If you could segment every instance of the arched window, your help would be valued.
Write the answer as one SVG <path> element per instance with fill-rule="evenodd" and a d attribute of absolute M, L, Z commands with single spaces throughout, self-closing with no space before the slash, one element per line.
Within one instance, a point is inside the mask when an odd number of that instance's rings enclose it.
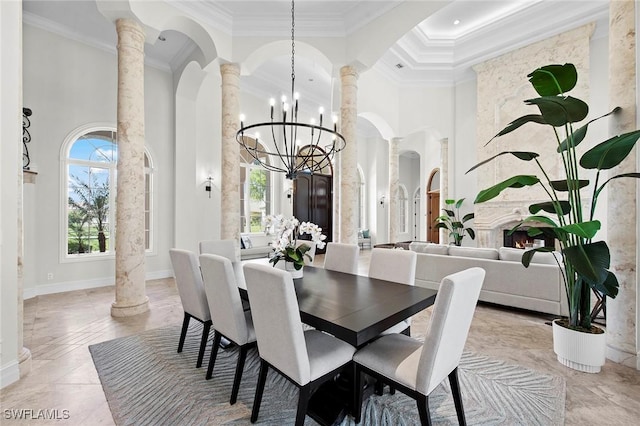
<path fill-rule="evenodd" d="M 402 184 L 400 184 L 398 194 L 398 223 L 398 233 L 408 233 L 408 193 L 406 187 Z"/>
<path fill-rule="evenodd" d="M 64 250 L 67 258 L 76 258 L 114 255 L 115 241 L 116 187 L 117 158 L 118 154 L 116 130 L 106 127 L 101 128 L 91 127 L 77 132 L 68 138 L 64 146 L 64 183 L 66 187 L 64 203 L 65 208 L 64 221 Z M 151 159 L 145 150 L 144 164 L 145 172 L 145 249 L 150 250 L 152 246 L 152 175 Z"/>
<path fill-rule="evenodd" d="M 240 220 L 241 232 L 246 233 L 259 233 L 263 232 L 263 225 L 265 217 L 271 214 L 272 195 L 272 173 L 264 168 L 256 164 L 258 162 L 246 148 L 240 148 Z M 259 143 L 245 135 L 248 145 L 256 148 L 256 155 L 265 148 Z"/>

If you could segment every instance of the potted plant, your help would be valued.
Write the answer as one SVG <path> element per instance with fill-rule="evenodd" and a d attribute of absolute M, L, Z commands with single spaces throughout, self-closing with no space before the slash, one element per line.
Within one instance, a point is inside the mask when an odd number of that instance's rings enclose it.
<path fill-rule="evenodd" d="M 482 203 L 492 199 L 508 188 L 521 188 L 541 184 L 550 200 L 533 204 L 528 208 L 531 215 L 518 224 L 512 231 L 525 224 L 535 224 L 528 229 L 529 236 L 552 235 L 559 242 L 561 258 L 557 261 L 562 271 L 569 311 L 568 319 L 554 321 L 554 349 L 561 363 L 581 371 L 598 372 L 605 359 L 605 338 L 603 330 L 591 324 L 591 289 L 609 298 L 616 298 L 619 286 L 615 274 L 608 270 L 610 263 L 609 247 L 605 241 L 593 241 L 602 223 L 595 218 L 597 198 L 610 180 L 627 177 L 640 178 L 640 173 L 629 173 L 613 176 L 601 183 L 601 172 L 619 165 L 628 155 L 640 136 L 640 131 L 635 131 L 613 137 L 596 145 L 581 156 L 579 162 L 576 148 L 585 138 L 589 125 L 595 121 L 618 112 L 621 108 L 615 108 L 607 114 L 590 120 L 577 129 L 573 126 L 587 117 L 589 109 L 586 102 L 566 94 L 577 84 L 577 71 L 573 64 L 543 66 L 528 74 L 529 80 L 540 97 L 524 100 L 525 104 L 538 107 L 539 114 L 529 114 L 514 120 L 489 141 L 509 133 L 528 123 L 550 127 L 555 135 L 555 144 L 550 144 L 548 149 L 554 149 L 561 158 L 565 176 L 550 176 L 538 160 L 539 154 L 534 152 L 512 151 L 501 152 L 472 167 L 470 171 L 503 155 L 511 155 L 523 161 L 534 161 L 542 175 L 516 175 L 479 192 L 474 203 Z M 553 251 L 549 246 L 525 251 L 521 263 L 527 267 L 535 253 Z M 579 176 L 580 169 L 595 171 L 593 182 Z M 578 340 L 574 343 L 563 343 L 565 335 Z M 588 193 L 592 198 L 583 205 Z M 584 339 L 597 341 L 584 343 Z"/>
<path fill-rule="evenodd" d="M 293 217 L 286 219 L 281 215 L 268 215 L 265 220 L 265 227 L 268 233 L 273 231 L 275 236 L 271 244 L 274 250 L 274 254 L 269 261 L 275 267 L 280 260 L 285 260 L 285 265 L 284 269 L 290 272 L 293 278 L 298 278 L 302 277 L 302 269 L 305 263 L 305 258 L 312 260 L 308 253 L 312 246 L 305 243 L 298 244 L 299 235 L 307 234 L 311 236 L 311 241 L 315 243 L 317 249 L 324 249 L 326 236 L 321 233 L 322 229 L 310 222 L 304 222 L 300 223 L 297 218 Z"/>
<path fill-rule="evenodd" d="M 440 216 L 434 220 L 437 221 L 436 228 L 446 229 L 449 233 L 449 237 L 456 246 L 460 246 L 465 233 L 468 233 L 471 239 L 475 239 L 475 231 L 471 228 L 464 225 L 466 222 L 474 218 L 474 213 L 468 213 L 460 219 L 460 209 L 464 201 L 464 198 L 458 200 L 448 199 L 445 200 L 445 206 L 453 206 L 453 208 L 446 208 L 442 209 L 445 214 Z"/>

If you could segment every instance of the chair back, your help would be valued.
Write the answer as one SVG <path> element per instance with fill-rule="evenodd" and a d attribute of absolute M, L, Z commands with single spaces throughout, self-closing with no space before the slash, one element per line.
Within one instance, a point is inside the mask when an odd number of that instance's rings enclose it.
<path fill-rule="evenodd" d="M 357 275 L 358 269 L 358 264 L 359 246 L 355 244 L 349 244 L 330 242 L 327 243 L 324 262 L 324 268 L 330 270 Z"/>
<path fill-rule="evenodd" d="M 316 247 L 316 243 L 312 241 L 308 240 L 302 240 L 298 239 L 295 244 L 296 248 L 303 244 L 307 244 L 310 248 L 306 253 L 303 259 L 305 265 L 310 265 L 312 264 L 315 257 Z M 309 257 L 306 256 L 308 255 Z"/>
<path fill-rule="evenodd" d="M 414 285 L 417 259 L 417 253 L 412 251 L 407 250 L 374 248 L 371 253 L 369 272 L 369 277 L 410 285 Z"/>
<path fill-rule="evenodd" d="M 226 258 L 233 262 L 238 261 L 237 257 L 235 241 L 233 240 L 205 240 L 199 242 L 199 248 L 200 254 L 213 254 L 225 257 Z"/>
<path fill-rule="evenodd" d="M 179 249 L 170 249 L 170 256 L 174 272 L 176 284 L 184 311 L 202 321 L 209 321 L 211 318 L 197 257 L 195 253 L 190 251 Z"/>
<path fill-rule="evenodd" d="M 248 343 L 249 337 L 247 322 L 240 297 L 232 262 L 228 259 L 222 256 L 211 254 L 202 254 L 199 258 L 206 293 L 214 329 L 233 341 L 237 344 L 242 345 Z"/>
<path fill-rule="evenodd" d="M 437 386 L 458 366 L 463 350 L 485 275 L 484 269 L 477 267 L 473 267 L 443 278 L 439 287 L 429 327 L 418 366 L 416 384 L 417 390 L 427 395 Z"/>
<path fill-rule="evenodd" d="M 300 385 L 304 385 L 310 381 L 310 364 L 293 281 L 289 273 L 271 266 L 249 263 L 244 265 L 244 272 L 260 357 Z"/>

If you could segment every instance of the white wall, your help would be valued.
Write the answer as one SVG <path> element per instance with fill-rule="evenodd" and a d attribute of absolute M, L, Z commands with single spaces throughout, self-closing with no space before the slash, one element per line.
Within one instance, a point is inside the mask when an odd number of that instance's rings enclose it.
<path fill-rule="evenodd" d="M 0 199 L 0 389 L 19 379 L 18 354 L 19 332 L 18 327 L 22 325 L 22 321 L 18 321 L 19 280 L 18 271 L 18 201 L 20 197 L 18 191 L 18 179 L 21 173 L 19 163 L 22 152 L 21 137 L 21 88 L 21 6 L 21 2 L 0 2 L 0 93 L 2 93 L 2 103 L 0 107 L 0 185 L 2 192 Z"/>
<path fill-rule="evenodd" d="M 30 153 L 38 171 L 37 183 L 25 193 L 25 207 L 33 210 L 25 213 L 25 259 L 24 263 L 25 297 L 46 293 L 113 284 L 115 272 L 114 257 L 94 260 L 67 261 L 64 257 L 64 248 L 61 243 L 62 211 L 66 190 L 61 187 L 62 175 L 60 158 L 63 141 L 75 128 L 92 123 L 105 123 L 116 126 L 117 59 L 115 55 L 25 24 L 24 29 L 24 104 L 33 110 Z M 174 100 L 171 74 L 146 66 L 145 73 L 145 141 L 154 163 L 154 251 L 146 257 L 147 278 L 155 278 L 173 275 L 167 251 L 172 245 L 173 214 L 172 207 L 174 202 L 173 181 Z M 53 279 L 46 279 L 52 273 Z"/>

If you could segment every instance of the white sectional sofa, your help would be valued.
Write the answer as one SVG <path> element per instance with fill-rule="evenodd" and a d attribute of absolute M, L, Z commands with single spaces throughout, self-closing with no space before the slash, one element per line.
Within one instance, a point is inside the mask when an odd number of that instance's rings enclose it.
<path fill-rule="evenodd" d="M 503 247 L 499 249 L 459 247 L 426 243 L 412 242 L 409 249 L 418 252 L 415 284 L 426 288 L 437 289 L 443 277 L 470 267 L 478 266 L 486 270 L 486 274 L 480 297 L 481 301 L 557 315 L 567 315 L 566 293 L 560 270 L 552 253 L 536 253 L 529 267 L 525 268 L 520 262 L 524 250 Z"/>

